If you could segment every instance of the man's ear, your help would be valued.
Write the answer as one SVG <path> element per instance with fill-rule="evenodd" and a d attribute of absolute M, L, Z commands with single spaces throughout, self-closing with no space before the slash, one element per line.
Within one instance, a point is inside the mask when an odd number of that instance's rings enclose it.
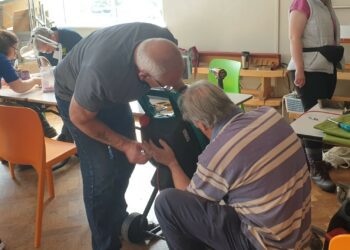
<path fill-rule="evenodd" d="M 150 75 L 146 72 L 142 70 L 141 69 L 138 73 L 138 76 L 140 80 L 145 81 Z"/>
<path fill-rule="evenodd" d="M 211 129 L 206 127 L 201 121 L 198 121 L 194 122 L 195 126 L 199 129 L 200 129 L 203 134 L 205 134 L 209 139 L 210 137 Z"/>

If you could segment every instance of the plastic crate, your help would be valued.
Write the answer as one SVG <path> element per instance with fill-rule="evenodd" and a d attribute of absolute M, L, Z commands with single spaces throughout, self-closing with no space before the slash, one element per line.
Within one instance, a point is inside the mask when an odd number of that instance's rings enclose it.
<path fill-rule="evenodd" d="M 296 92 L 294 92 L 284 96 L 285 107 L 287 112 L 290 113 L 296 113 L 300 114 L 304 113 L 304 107 L 303 107 L 301 99 L 298 96 Z"/>

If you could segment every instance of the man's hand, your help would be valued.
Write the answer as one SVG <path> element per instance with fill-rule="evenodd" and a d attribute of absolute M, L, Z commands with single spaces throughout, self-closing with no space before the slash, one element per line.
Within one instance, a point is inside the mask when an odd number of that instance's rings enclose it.
<path fill-rule="evenodd" d="M 145 153 L 143 149 L 142 144 L 137 142 L 138 141 L 130 141 L 128 142 L 127 142 L 123 150 L 128 159 L 130 163 L 141 164 L 145 164 L 150 158 L 150 156 L 146 154 Z"/>
<path fill-rule="evenodd" d="M 73 124 L 84 133 L 88 136 L 104 144 L 109 145 L 114 148 L 124 153 L 128 159 L 130 163 L 136 163 L 143 164 L 147 162 L 149 158 L 144 152 L 141 144 L 136 141 L 131 140 L 117 133 L 111 129 L 105 124 L 96 118 L 98 112 L 92 112 L 86 109 L 79 104 L 73 96 L 71 101 L 70 108 L 70 118 Z"/>
<path fill-rule="evenodd" d="M 175 155 L 173 151 L 166 142 L 160 139 L 159 142 L 161 144 L 162 148 L 158 147 L 150 140 L 150 142 L 143 142 L 143 147 L 147 155 L 151 156 L 157 162 L 169 167 L 173 165 L 172 163 L 177 162 Z"/>
<path fill-rule="evenodd" d="M 190 184 L 190 180 L 181 167 L 177 161 L 177 160 L 173 151 L 164 140 L 159 140 L 160 144 L 161 144 L 162 148 L 157 147 L 151 140 L 148 144 L 148 142 L 143 142 L 143 147 L 148 155 L 152 157 L 156 161 L 166 166 L 170 169 L 172 177 L 172 178 L 175 188 L 182 190 L 186 190 L 186 187 Z"/>

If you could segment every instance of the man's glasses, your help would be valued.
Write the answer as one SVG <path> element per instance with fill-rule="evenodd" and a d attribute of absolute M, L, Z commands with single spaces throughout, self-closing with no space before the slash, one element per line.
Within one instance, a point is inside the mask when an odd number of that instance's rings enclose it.
<path fill-rule="evenodd" d="M 151 76 L 154 81 L 158 84 L 160 88 L 167 90 L 171 90 L 172 88 L 172 87 L 166 84 L 163 84 L 159 81 L 153 77 Z"/>
<path fill-rule="evenodd" d="M 166 85 L 162 84 L 161 83 L 161 82 L 157 80 L 154 78 L 153 78 L 158 85 L 162 88 L 166 88 Z"/>

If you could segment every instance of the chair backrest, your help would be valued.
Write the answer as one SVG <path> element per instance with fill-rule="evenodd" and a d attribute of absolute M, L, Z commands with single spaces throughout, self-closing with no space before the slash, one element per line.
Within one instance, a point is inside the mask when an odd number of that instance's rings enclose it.
<path fill-rule="evenodd" d="M 239 79 L 240 73 L 241 63 L 237 61 L 225 59 L 213 59 L 209 64 L 209 68 L 218 68 L 226 70 L 227 74 L 227 75 L 223 81 L 223 83 L 224 91 L 230 93 L 240 93 L 240 83 Z M 217 79 L 216 79 L 214 74 L 209 71 L 208 76 L 208 81 L 212 83 L 217 85 Z"/>
<path fill-rule="evenodd" d="M 350 249 L 350 234 L 341 234 L 332 238 L 330 242 L 329 249 L 330 250 L 346 250 Z"/>
<path fill-rule="evenodd" d="M 0 105 L 0 157 L 12 163 L 19 164 L 33 165 L 37 170 L 46 163 L 45 154 L 45 145 L 43 128 L 37 113 L 31 109 L 23 107 L 7 106 Z"/>

